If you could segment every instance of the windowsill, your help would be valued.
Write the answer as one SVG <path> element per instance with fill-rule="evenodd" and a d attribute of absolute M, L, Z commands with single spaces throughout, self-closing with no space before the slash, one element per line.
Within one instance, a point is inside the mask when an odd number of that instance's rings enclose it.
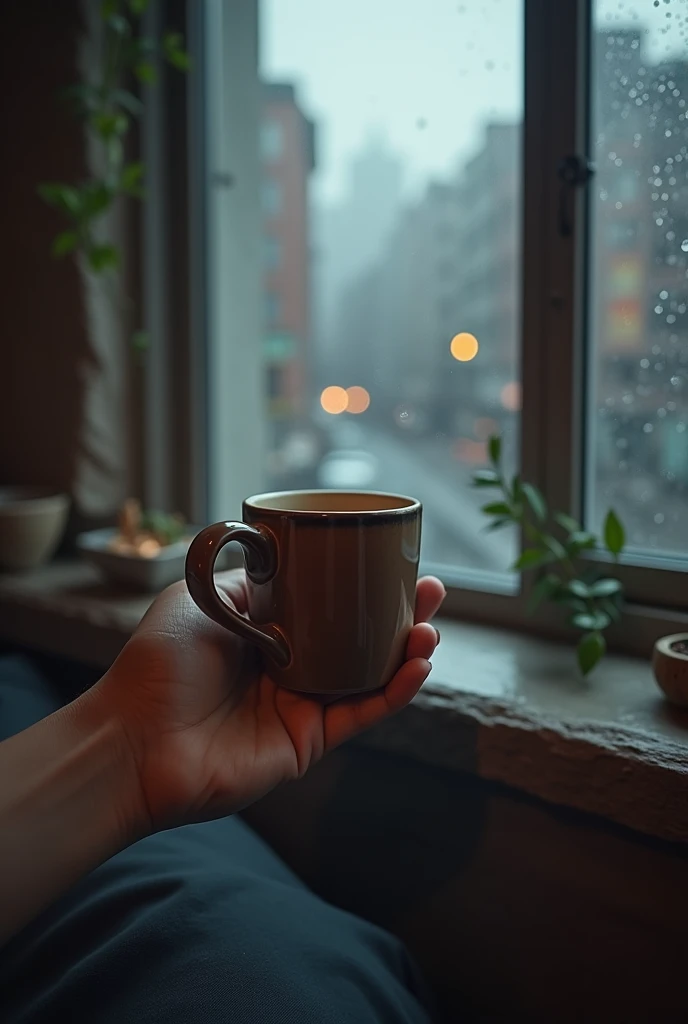
<path fill-rule="evenodd" d="M 410 709 L 362 737 L 358 742 L 411 756 L 448 769 L 466 771 L 525 791 L 550 802 L 576 808 L 663 839 L 688 842 L 688 713 L 670 708 L 656 688 L 648 662 L 610 655 L 587 682 L 577 676 L 572 649 L 521 634 L 441 620 L 442 640 L 430 679 Z M 63 561 L 26 574 L 0 576 L 0 639 L 104 667 L 111 662 L 153 599 L 148 595 L 133 596 L 104 586 L 90 565 Z"/>

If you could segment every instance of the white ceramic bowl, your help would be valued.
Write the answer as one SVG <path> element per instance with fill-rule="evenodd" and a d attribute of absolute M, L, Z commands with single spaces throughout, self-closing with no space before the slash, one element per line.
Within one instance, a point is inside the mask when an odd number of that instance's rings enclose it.
<path fill-rule="evenodd" d="M 68 496 L 45 488 L 19 487 L 0 487 L 0 567 L 6 570 L 24 570 L 39 566 L 51 557 L 61 540 L 65 527 L 70 503 Z"/>

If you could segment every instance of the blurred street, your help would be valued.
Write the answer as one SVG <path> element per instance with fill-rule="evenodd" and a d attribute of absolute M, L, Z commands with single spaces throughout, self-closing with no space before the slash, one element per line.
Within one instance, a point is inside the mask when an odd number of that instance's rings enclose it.
<path fill-rule="evenodd" d="M 478 570 L 505 571 L 515 556 L 515 536 L 509 529 L 489 534 L 483 533 L 487 520 L 479 508 L 487 500 L 486 492 L 471 488 L 471 469 L 452 458 L 448 439 L 443 436 L 421 439 L 387 433 L 370 424 L 336 419 L 331 426 L 331 449 L 318 468 L 318 487 L 377 490 L 406 494 L 420 499 L 424 507 L 423 530 L 423 556 L 425 561 Z"/>

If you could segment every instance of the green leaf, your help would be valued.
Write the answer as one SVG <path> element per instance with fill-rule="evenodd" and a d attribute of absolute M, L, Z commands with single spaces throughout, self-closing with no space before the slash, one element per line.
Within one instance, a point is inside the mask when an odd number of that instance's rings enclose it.
<path fill-rule="evenodd" d="M 144 169 L 144 164 L 139 161 L 128 164 L 123 168 L 121 182 L 123 188 L 129 188 L 139 183 L 143 175 Z"/>
<path fill-rule="evenodd" d="M 146 12 L 149 4 L 149 0 L 128 0 L 128 5 L 133 14 L 140 17 Z"/>
<path fill-rule="evenodd" d="M 121 139 L 115 135 L 105 141 L 109 166 L 115 168 L 120 166 L 123 160 L 123 148 Z"/>
<path fill-rule="evenodd" d="M 514 500 L 520 503 L 522 498 L 524 485 L 523 485 L 520 474 L 516 474 L 512 480 L 512 493 Z"/>
<path fill-rule="evenodd" d="M 577 531 L 571 533 L 566 543 L 566 547 L 569 552 L 574 553 L 578 552 L 582 550 L 594 548 L 596 545 L 596 537 L 592 534 L 586 531 Z"/>
<path fill-rule="evenodd" d="M 491 469 L 483 469 L 473 474 L 472 481 L 473 486 L 478 487 L 487 487 L 498 486 L 500 483 L 497 473 Z"/>
<path fill-rule="evenodd" d="M 129 34 L 131 27 L 126 18 L 120 14 L 116 13 L 112 13 L 105 19 L 109 28 L 117 35 L 123 37 Z"/>
<path fill-rule="evenodd" d="M 127 90 L 119 89 L 113 92 L 113 101 L 126 110 L 133 116 L 137 117 L 143 112 L 144 106 L 137 96 Z"/>
<path fill-rule="evenodd" d="M 184 38 L 179 32 L 167 32 L 163 39 L 163 50 L 165 57 L 170 64 L 178 70 L 185 72 L 189 70 L 191 66 L 191 60 L 184 48 Z"/>
<path fill-rule="evenodd" d="M 488 441 L 488 452 L 491 463 L 496 467 L 498 466 L 500 461 L 502 447 L 500 435 L 491 435 Z"/>
<path fill-rule="evenodd" d="M 575 596 L 583 599 L 587 599 L 592 595 L 589 587 L 583 580 L 577 579 L 572 579 L 565 585 L 568 592 Z"/>
<path fill-rule="evenodd" d="M 621 611 L 620 609 L 613 599 L 609 599 L 600 601 L 600 608 L 607 613 L 614 622 L 619 622 L 621 619 Z"/>
<path fill-rule="evenodd" d="M 598 598 L 609 597 L 620 593 L 622 589 L 622 585 L 618 580 L 611 578 L 603 578 L 595 582 L 590 588 L 590 593 L 593 597 Z"/>
<path fill-rule="evenodd" d="M 613 509 L 610 509 L 605 519 L 603 531 L 604 542 L 607 549 L 615 558 L 621 553 L 625 544 L 625 531 L 621 522 Z"/>
<path fill-rule="evenodd" d="M 114 196 L 113 191 L 104 183 L 100 181 L 94 181 L 88 183 L 81 188 L 81 205 L 80 216 L 83 218 L 91 219 L 96 217 L 107 209 L 113 200 Z"/>
<path fill-rule="evenodd" d="M 573 518 L 565 513 L 557 512 L 554 516 L 555 521 L 569 533 L 574 533 L 581 530 L 580 524 Z"/>
<path fill-rule="evenodd" d="M 150 344 L 150 337 L 148 332 L 144 330 L 136 330 L 131 337 L 131 345 L 134 350 L 139 353 L 147 352 Z"/>
<path fill-rule="evenodd" d="M 135 162 L 127 165 L 123 168 L 122 175 L 120 181 L 120 186 L 123 192 L 136 197 L 142 197 L 143 193 L 141 182 L 144 171 L 144 165 L 140 162 Z"/>
<path fill-rule="evenodd" d="M 545 522 L 547 515 L 547 506 L 544 498 L 540 491 L 530 483 L 522 483 L 522 490 L 530 507 L 537 519 L 541 522 Z"/>
<path fill-rule="evenodd" d="M 121 136 L 125 134 L 129 126 L 129 119 L 124 113 L 111 113 L 99 112 L 92 115 L 90 119 L 90 124 L 93 129 L 101 138 L 106 140 L 116 136 Z"/>
<path fill-rule="evenodd" d="M 147 510 L 142 515 L 141 524 L 142 528 L 155 534 L 158 540 L 164 545 L 173 543 L 181 538 L 187 529 L 182 517 L 178 515 L 173 515 L 155 510 Z"/>
<path fill-rule="evenodd" d="M 116 248 L 112 244 L 106 243 L 93 245 L 87 253 L 87 257 L 90 267 L 94 272 L 99 273 L 111 268 L 117 267 L 119 263 L 119 254 Z"/>
<path fill-rule="evenodd" d="M 60 257 L 72 252 L 77 248 L 79 241 L 79 237 L 76 231 L 65 231 L 58 235 L 53 241 L 51 248 L 53 256 Z"/>
<path fill-rule="evenodd" d="M 76 187 L 57 183 L 46 183 L 38 186 L 38 193 L 45 202 L 71 216 L 78 216 L 81 208 L 81 196 L 79 191 Z"/>
<path fill-rule="evenodd" d="M 150 61 L 139 61 L 134 68 L 134 72 L 139 81 L 145 84 L 155 84 L 157 80 L 157 72 L 155 67 Z"/>
<path fill-rule="evenodd" d="M 526 548 L 512 566 L 513 570 L 520 570 L 533 568 L 550 563 L 553 559 L 551 553 L 537 548 Z"/>
<path fill-rule="evenodd" d="M 577 657 L 579 666 L 583 675 L 587 675 L 591 671 L 604 655 L 606 648 L 606 643 L 603 636 L 598 632 L 590 632 L 585 634 L 579 641 L 577 649 Z"/>
<path fill-rule="evenodd" d="M 100 11 L 101 17 L 104 21 L 108 21 L 117 12 L 119 4 L 118 0 L 102 0 Z"/>
<path fill-rule="evenodd" d="M 501 502 L 492 502 L 482 506 L 481 511 L 485 514 L 490 515 L 507 516 L 511 516 L 512 512 L 511 507 L 505 502 Z"/>
<path fill-rule="evenodd" d="M 557 560 L 564 560 L 567 556 L 567 552 L 561 543 L 555 538 L 548 535 L 543 535 L 543 542 L 551 552 Z"/>
<path fill-rule="evenodd" d="M 606 628 L 610 623 L 610 617 L 604 612 L 584 612 L 576 614 L 572 617 L 571 621 L 573 625 L 580 629 L 597 631 Z"/>
<path fill-rule="evenodd" d="M 489 523 L 484 527 L 482 532 L 489 533 L 499 530 L 505 527 L 514 525 L 514 519 L 510 518 L 498 518 Z"/>
<path fill-rule="evenodd" d="M 527 612 L 531 615 L 543 601 L 552 598 L 559 588 L 560 584 L 559 578 L 552 574 L 546 574 L 536 581 L 532 589 L 527 606 Z"/>

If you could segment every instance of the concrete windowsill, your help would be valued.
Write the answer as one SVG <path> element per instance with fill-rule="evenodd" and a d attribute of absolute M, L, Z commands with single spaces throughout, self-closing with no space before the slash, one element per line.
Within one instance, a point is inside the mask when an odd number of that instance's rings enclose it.
<path fill-rule="evenodd" d="M 411 707 L 361 739 L 367 744 L 419 757 L 438 766 L 466 771 L 522 790 L 547 801 L 585 811 L 660 838 L 688 843 L 688 712 L 670 707 L 655 684 L 649 662 L 609 654 L 588 680 L 578 674 L 572 648 L 508 631 L 446 621 L 441 623 L 442 642 L 436 654 L 430 679 Z"/>
<path fill-rule="evenodd" d="M 663 839 L 688 842 L 688 714 L 670 708 L 657 689 L 647 662 L 610 655 L 588 681 L 580 680 L 570 648 L 519 634 L 447 620 L 440 622 L 442 639 L 428 683 L 410 708 L 359 739 L 360 743 L 408 755 L 446 768 L 474 773 L 483 778 L 507 784 L 548 801 L 586 811 Z M 151 595 L 134 596 L 104 586 L 93 568 L 77 562 L 63 562 L 26 574 L 0 576 L 0 639 L 105 667 L 111 662 L 152 601 Z"/>

